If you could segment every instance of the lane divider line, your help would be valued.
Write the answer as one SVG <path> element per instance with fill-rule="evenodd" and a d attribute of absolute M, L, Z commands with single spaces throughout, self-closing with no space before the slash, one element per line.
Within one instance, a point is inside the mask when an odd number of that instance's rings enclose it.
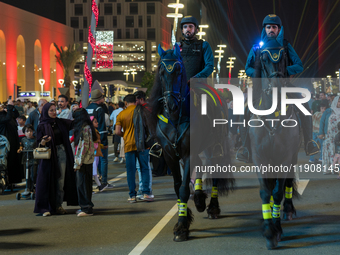
<path fill-rule="evenodd" d="M 138 255 L 142 253 L 147 247 L 155 238 L 165 226 L 173 217 L 178 211 L 178 209 L 177 202 L 170 210 L 155 226 L 138 244 L 129 254 L 130 255 Z"/>
<path fill-rule="evenodd" d="M 309 179 L 300 179 L 298 182 L 298 188 L 297 190 L 300 195 L 302 195 L 307 186 L 309 182 Z"/>

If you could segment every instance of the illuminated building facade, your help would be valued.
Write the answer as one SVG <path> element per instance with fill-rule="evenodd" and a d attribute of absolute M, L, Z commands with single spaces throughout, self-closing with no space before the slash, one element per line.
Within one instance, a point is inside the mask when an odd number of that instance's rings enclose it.
<path fill-rule="evenodd" d="M 21 86 L 21 91 L 41 91 L 41 86 L 38 79 L 45 79 L 43 91 L 49 91 L 51 95 L 57 95 L 58 91 L 57 88 L 61 86 L 58 82 L 58 79 L 63 79 L 64 77 L 62 68 L 55 61 L 56 50 L 53 44 L 54 42 L 59 46 L 67 46 L 73 44 L 73 29 L 60 23 L 48 19 L 0 2 L 0 102 L 6 101 L 9 96 L 14 96 L 14 84 Z"/>
<path fill-rule="evenodd" d="M 93 58 L 92 70 L 93 80 L 105 81 L 116 80 L 126 80 L 126 69 L 131 74 L 127 76 L 128 81 L 133 81 L 140 82 L 146 70 L 147 71 L 154 71 L 158 62 L 157 55 L 157 48 L 158 44 L 162 45 L 164 49 L 169 49 L 171 37 L 172 21 L 165 16 L 169 11 L 167 4 L 173 1 L 165 0 L 156 0 L 152 1 L 138 0 L 98 0 L 99 16 L 96 31 L 113 31 L 114 35 L 113 52 L 113 64 L 112 68 L 96 68 L 95 55 Z M 67 0 L 66 5 L 66 24 L 74 29 L 74 41 L 82 45 L 84 56 L 81 61 L 75 68 L 75 74 L 82 76 L 84 68 L 84 63 L 88 45 L 87 46 L 88 31 L 91 20 L 91 0 Z"/>

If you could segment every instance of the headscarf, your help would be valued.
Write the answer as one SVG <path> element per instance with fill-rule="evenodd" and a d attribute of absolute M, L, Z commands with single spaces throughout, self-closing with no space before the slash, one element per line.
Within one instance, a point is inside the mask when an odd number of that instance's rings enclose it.
<path fill-rule="evenodd" d="M 56 121 L 56 118 L 51 118 L 48 114 L 48 112 L 51 106 L 55 106 L 54 104 L 50 103 L 46 103 L 43 107 L 41 113 L 40 120 L 40 124 L 45 124 L 52 123 Z"/>
<path fill-rule="evenodd" d="M 72 114 L 74 112 L 73 108 L 74 106 L 78 106 L 78 104 L 72 104 L 71 107 Z M 80 108 L 80 107 L 79 106 L 79 108 Z"/>
<path fill-rule="evenodd" d="M 335 114 L 335 115 L 340 116 L 340 108 L 337 108 L 337 104 L 339 100 L 339 96 L 338 96 L 337 97 L 336 96 L 332 102 L 331 107 L 331 108 Z"/>

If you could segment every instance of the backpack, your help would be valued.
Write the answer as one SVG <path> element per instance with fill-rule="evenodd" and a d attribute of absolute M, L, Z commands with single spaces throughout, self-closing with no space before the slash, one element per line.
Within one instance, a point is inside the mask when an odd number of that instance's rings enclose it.
<path fill-rule="evenodd" d="M 7 159 L 8 153 L 10 150 L 10 144 L 8 140 L 5 136 L 1 135 L 0 136 L 0 170 L 6 170 L 7 168 Z"/>

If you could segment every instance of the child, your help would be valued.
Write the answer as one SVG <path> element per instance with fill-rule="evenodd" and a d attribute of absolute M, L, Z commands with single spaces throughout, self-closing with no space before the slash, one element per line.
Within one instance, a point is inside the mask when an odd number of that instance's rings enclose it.
<path fill-rule="evenodd" d="M 25 138 L 25 135 L 23 131 L 22 130 L 25 125 L 26 119 L 27 118 L 23 115 L 22 115 L 18 117 L 17 120 L 18 125 L 18 129 L 19 143 L 24 136 Z"/>
<path fill-rule="evenodd" d="M 22 158 L 22 164 L 25 168 L 26 170 L 27 154 L 25 153 L 28 153 L 28 160 L 29 158 L 28 164 L 28 168 L 30 172 L 30 179 L 28 179 L 28 187 L 30 191 L 34 191 L 34 186 L 36 182 L 37 170 L 37 160 L 34 159 L 33 155 L 33 151 L 31 152 L 24 152 Z M 33 135 L 34 131 L 34 127 L 30 124 L 28 124 L 24 126 L 22 130 L 25 136 L 26 137 L 23 137 L 21 141 L 21 145 L 17 152 L 17 153 L 21 153 L 24 150 L 33 150 L 37 147 L 35 138 Z"/>
<path fill-rule="evenodd" d="M 96 131 L 97 137 L 96 141 L 94 141 L 95 155 L 94 161 L 93 164 L 93 177 L 95 181 L 98 186 L 99 192 L 101 192 L 105 190 L 107 186 L 102 184 L 101 183 L 98 178 L 97 171 L 99 161 L 99 157 L 103 157 L 103 155 L 101 151 L 100 136 L 98 129 L 97 131 L 98 126 L 98 122 L 96 118 L 93 117 L 95 116 L 91 116 L 90 118 Z"/>
<path fill-rule="evenodd" d="M 339 173 L 338 179 L 340 179 L 340 172 L 338 172 L 340 167 L 340 121 L 337 125 L 337 127 L 339 131 L 335 137 L 334 141 L 335 145 L 335 154 L 333 160 L 333 166 L 335 171 Z M 334 165 L 337 164 L 337 166 Z"/>
<path fill-rule="evenodd" d="M 87 112 L 84 108 L 80 108 L 73 112 L 74 124 L 74 139 L 75 151 L 74 168 L 76 172 L 77 182 L 77 187 L 78 199 L 81 209 L 77 211 L 77 217 L 89 216 L 93 215 L 93 211 L 92 194 L 92 165 L 94 161 L 94 143 L 97 139 L 97 135 L 95 129 Z"/>

